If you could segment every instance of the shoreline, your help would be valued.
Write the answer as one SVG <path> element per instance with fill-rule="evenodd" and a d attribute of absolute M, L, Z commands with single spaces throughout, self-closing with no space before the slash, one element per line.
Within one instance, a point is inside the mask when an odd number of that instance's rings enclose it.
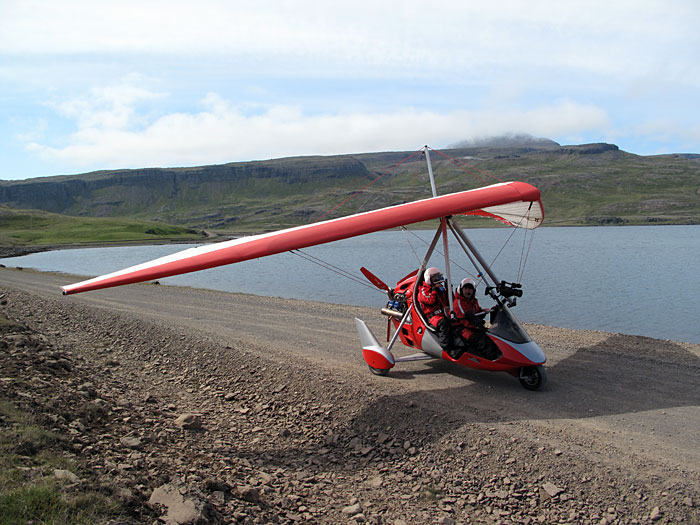
<path fill-rule="evenodd" d="M 7 258 L 16 257 L 49 251 L 90 248 L 104 248 L 130 246 L 166 245 L 185 244 L 207 244 L 226 241 L 238 237 L 234 234 L 230 235 L 219 235 L 213 234 L 205 239 L 143 240 L 107 242 L 103 241 L 42 245 L 32 246 L 24 245 L 20 246 L 0 245 L 0 259 Z"/>
<path fill-rule="evenodd" d="M 630 246 L 642 248 L 639 243 L 648 238 L 659 239 L 659 246 L 666 246 L 666 239 L 671 239 L 668 249 L 697 232 L 680 227 L 675 229 L 591 230 L 581 231 L 580 242 L 577 230 L 548 230 L 536 240 L 547 256 L 545 264 L 530 266 L 525 280 L 526 296 L 514 313 L 524 321 L 578 329 L 601 330 L 666 340 L 700 343 L 700 333 L 694 329 L 690 312 L 681 305 L 692 297 L 699 286 L 692 280 L 681 288 L 680 300 L 666 306 L 658 296 L 646 298 L 643 291 L 649 271 L 653 272 L 659 266 L 646 262 L 630 261 L 630 267 L 639 269 L 630 275 L 626 275 L 624 261 L 611 268 L 599 265 L 603 259 L 609 267 L 609 258 L 592 258 L 588 272 L 606 271 L 600 282 L 605 284 L 593 290 L 584 301 L 585 310 L 571 306 L 567 295 L 584 284 L 575 265 L 589 264 L 584 253 L 599 239 L 620 239 L 620 247 L 628 235 L 637 239 Z M 325 287 L 301 285 L 298 279 L 287 279 L 278 272 L 272 259 L 265 259 L 240 265 L 227 266 L 208 274 L 193 274 L 160 280 L 164 284 L 179 283 L 196 287 L 216 288 L 272 296 L 282 295 L 345 304 L 357 304 L 375 307 L 381 302 L 378 294 L 332 275 L 322 276 Z M 28 256 L 21 261 L 14 259 L 0 260 L 8 266 L 19 266 L 62 271 L 92 277 L 131 267 L 136 262 L 152 260 L 162 255 L 181 251 L 190 246 L 203 246 L 207 249 L 215 248 L 217 244 L 147 243 L 137 242 L 45 246 L 41 249 L 69 249 Z M 382 250 L 365 253 L 355 250 L 351 264 L 337 254 L 344 254 L 344 246 L 323 248 L 324 257 L 357 274 L 366 283 L 356 270 L 363 265 L 369 268 L 381 268 L 385 261 Z M 676 259 L 661 278 L 662 288 L 674 287 L 677 279 L 689 279 L 692 273 L 689 266 L 680 264 L 676 261 L 687 260 L 690 264 L 697 249 L 690 244 L 676 251 Z M 403 255 L 392 259 L 392 268 L 378 273 L 387 282 L 408 272 L 409 259 Z M 294 269 L 296 275 L 314 274 L 314 267 L 282 253 L 284 268 Z M 571 237 L 573 249 L 560 254 L 570 265 L 559 268 L 548 261 L 558 261 L 560 249 L 559 241 L 567 242 Z M 387 231 L 389 240 L 408 253 L 401 234 Z M 663 249 L 655 254 L 638 253 L 643 261 L 661 259 L 658 263 L 663 264 Z M 84 262 L 85 258 L 93 259 L 93 254 L 100 267 Z M 473 232 L 490 240 L 490 231 Z M 97 249 L 78 252 L 74 250 L 87 246 Z M 610 253 L 616 253 L 615 245 L 610 245 Z M 512 260 L 513 268 L 518 261 L 515 256 Z M 540 254 L 533 249 L 533 259 Z M 501 259 L 511 265 L 511 259 Z M 507 236 L 510 231 L 500 231 Z"/>
<path fill-rule="evenodd" d="M 267 230 L 256 232 L 247 231 L 243 232 L 217 233 L 206 231 L 208 237 L 204 239 L 167 240 L 101 241 L 43 245 L 10 245 L 0 244 L 0 258 L 6 258 L 20 256 L 47 251 L 70 249 L 149 245 L 182 244 L 206 244 L 225 241 L 247 235 L 253 235 L 267 232 Z M 648 223 L 622 224 L 544 224 L 539 228 L 604 228 L 608 227 L 612 228 L 619 227 L 623 228 L 646 227 L 683 226 L 700 226 L 700 222 L 659 223 L 649 222 Z M 486 226 L 478 225 L 477 229 L 485 229 L 498 228 L 498 225 Z M 417 230 L 429 230 L 433 227 L 425 227 L 423 228 L 411 228 Z"/>
<path fill-rule="evenodd" d="M 327 302 L 293 297 L 287 297 L 267 295 L 238 291 L 232 291 L 176 284 L 163 284 L 156 280 L 133 284 L 125 286 L 160 286 L 177 290 L 184 295 L 188 293 L 221 294 L 235 298 L 242 298 L 249 302 L 259 301 L 268 307 L 273 307 L 277 304 L 295 304 L 302 308 L 309 308 L 313 310 L 331 309 L 354 315 L 358 312 L 371 316 L 370 319 L 384 319 L 379 313 L 379 307 L 354 304 Z M 654 341 L 678 345 L 686 348 L 700 358 L 700 342 L 685 341 L 667 338 L 661 338 L 644 335 L 590 328 L 579 328 L 534 322 L 521 321 L 534 340 L 538 340 L 534 334 L 544 331 L 583 333 L 596 337 L 612 337 L 633 339 L 645 342 Z M 21 272 L 25 274 L 36 274 L 56 277 L 64 286 L 70 279 L 77 280 L 89 279 L 90 276 L 51 271 L 44 271 L 31 268 L 24 268 L 4 267 L 0 264 L 0 272 Z M 70 297 L 86 297 L 95 293 L 94 291 L 74 295 Z M 60 288 L 57 284 L 56 295 L 60 296 Z M 104 290 L 114 290 L 124 287 L 113 287 Z M 381 330 L 376 333 L 381 334 Z"/>

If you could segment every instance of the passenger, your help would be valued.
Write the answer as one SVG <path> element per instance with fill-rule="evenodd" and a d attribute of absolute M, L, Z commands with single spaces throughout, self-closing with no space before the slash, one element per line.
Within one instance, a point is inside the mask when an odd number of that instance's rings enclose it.
<path fill-rule="evenodd" d="M 441 347 L 446 351 L 451 346 L 452 340 L 452 325 L 449 318 L 449 305 L 447 293 L 445 287 L 445 281 L 441 272 L 436 267 L 432 267 L 425 270 L 424 275 L 424 280 L 420 287 L 417 295 L 420 306 L 428 322 L 435 330 Z"/>
<path fill-rule="evenodd" d="M 495 343 L 485 334 L 484 319 L 476 314 L 490 312 L 491 308 L 482 308 L 475 297 L 476 291 L 476 285 L 472 279 L 464 278 L 455 292 L 454 303 L 454 313 L 458 323 L 457 334 L 466 345 L 469 352 L 495 361 L 501 355 Z"/>
<path fill-rule="evenodd" d="M 454 302 L 454 309 L 455 317 L 461 321 L 467 321 L 462 324 L 470 324 L 476 328 L 482 324 L 476 316 L 476 314 L 492 311 L 488 308 L 481 308 L 478 301 L 475 296 L 476 292 L 476 287 L 474 281 L 469 278 L 465 278 L 461 282 L 455 293 Z"/>

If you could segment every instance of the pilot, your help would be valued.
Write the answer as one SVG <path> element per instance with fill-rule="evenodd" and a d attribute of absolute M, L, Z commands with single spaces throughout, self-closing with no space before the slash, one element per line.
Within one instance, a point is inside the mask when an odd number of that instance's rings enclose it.
<path fill-rule="evenodd" d="M 464 278 L 455 292 L 454 301 L 454 313 L 458 323 L 456 327 L 457 337 L 461 338 L 469 352 L 493 360 L 499 357 L 499 352 L 496 346 L 488 337 L 485 332 L 483 319 L 475 314 L 490 312 L 491 308 L 482 308 L 475 296 L 476 292 L 476 286 L 473 280 L 469 278 Z"/>
<path fill-rule="evenodd" d="M 442 348 L 446 350 L 451 346 L 452 340 L 452 326 L 448 316 L 449 310 L 449 305 L 447 293 L 445 287 L 445 280 L 438 268 L 432 267 L 425 270 L 424 275 L 424 280 L 419 289 L 417 296 L 422 310 L 430 325 L 435 328 L 437 337 Z"/>

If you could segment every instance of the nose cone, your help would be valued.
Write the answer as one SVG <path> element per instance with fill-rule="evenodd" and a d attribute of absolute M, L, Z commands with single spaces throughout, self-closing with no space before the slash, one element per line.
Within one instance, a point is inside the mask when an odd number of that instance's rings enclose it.
<path fill-rule="evenodd" d="M 530 341 L 525 343 L 519 344 L 513 344 L 512 346 L 526 358 L 531 361 L 533 365 L 538 365 L 546 363 L 546 357 L 542 349 L 534 341 Z"/>

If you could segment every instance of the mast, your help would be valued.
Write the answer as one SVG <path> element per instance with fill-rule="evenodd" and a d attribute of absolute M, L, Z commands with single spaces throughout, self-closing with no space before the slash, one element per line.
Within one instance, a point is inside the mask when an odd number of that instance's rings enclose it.
<path fill-rule="evenodd" d="M 447 283 L 446 287 L 450 312 L 454 311 L 453 310 L 452 285 L 451 276 L 451 270 L 450 266 L 448 245 L 447 226 L 447 217 L 442 217 L 440 226 L 437 231 L 442 234 L 443 240 L 443 246 L 445 265 L 445 272 Z M 423 149 L 425 154 L 431 188 L 433 197 L 438 197 L 431 160 L 428 146 L 426 144 Z"/>
<path fill-rule="evenodd" d="M 423 149 L 424 153 L 425 153 L 428 170 L 432 193 L 433 197 L 437 197 L 437 193 L 436 186 L 434 178 L 430 156 L 429 149 L 426 144 Z"/>

